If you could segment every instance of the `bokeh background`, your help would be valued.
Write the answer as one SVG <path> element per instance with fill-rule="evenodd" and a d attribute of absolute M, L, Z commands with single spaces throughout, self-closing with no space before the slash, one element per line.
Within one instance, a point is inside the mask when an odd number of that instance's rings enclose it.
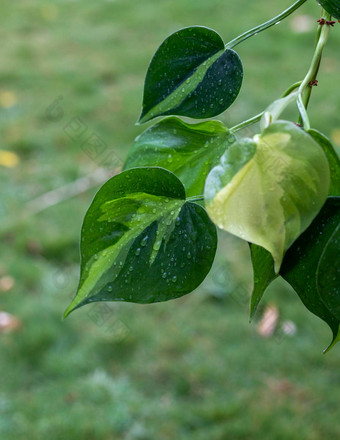
<path fill-rule="evenodd" d="M 248 301 L 252 275 L 247 244 L 221 233 L 218 254 L 211 274 L 196 292 L 171 302 L 145 306 L 129 304 L 95 304 L 81 308 L 64 321 L 60 318 L 76 289 L 79 266 L 79 236 L 82 219 L 91 200 L 101 183 L 118 169 L 134 139 L 145 128 L 134 126 L 140 111 L 144 76 L 151 56 L 165 37 L 181 27 L 198 24 L 214 28 L 226 41 L 271 17 L 290 5 L 290 0 L 236 0 L 133 0 L 91 1 L 2 0 L 0 4 L 0 227 L 0 439 L 22 439 L 156 440 L 301 439 L 340 438 L 339 412 L 340 346 L 325 355 L 321 354 L 331 337 L 328 327 L 305 309 L 296 295 L 283 281 L 276 281 L 266 294 L 263 306 L 253 324 L 248 323 Z M 230 126 L 260 112 L 292 83 L 303 78 L 308 68 L 313 51 L 316 22 L 320 12 L 316 1 L 310 0 L 285 22 L 237 47 L 245 68 L 244 85 L 237 102 L 219 118 Z M 331 137 L 339 152 L 340 140 L 340 103 L 339 72 L 340 25 L 335 25 L 326 50 L 317 88 L 313 90 L 310 113 L 313 126 Z"/>

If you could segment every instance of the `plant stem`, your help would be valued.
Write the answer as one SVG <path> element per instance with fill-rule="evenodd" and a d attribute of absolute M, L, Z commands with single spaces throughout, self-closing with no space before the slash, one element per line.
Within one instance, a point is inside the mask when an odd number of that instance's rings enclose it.
<path fill-rule="evenodd" d="M 318 31 L 319 36 L 315 51 L 312 60 L 310 67 L 306 75 L 299 88 L 299 91 L 297 99 L 297 105 L 300 113 L 301 121 L 305 130 L 310 130 L 310 125 L 309 118 L 306 110 L 309 100 L 311 92 L 311 81 L 315 80 L 319 69 L 323 50 L 327 42 L 329 36 L 330 30 L 330 25 L 324 24 L 322 27 L 321 31 L 322 32 Z M 327 20 L 331 20 L 330 14 L 326 13 L 324 18 Z M 306 89 L 307 89 L 307 93 L 303 96 Z"/>
<path fill-rule="evenodd" d="M 284 11 L 275 17 L 268 21 L 254 28 L 249 30 L 227 43 L 225 47 L 226 49 L 230 49 L 236 46 L 251 37 L 256 35 L 272 26 L 277 24 L 284 19 L 290 15 L 308 0 L 297 0 L 294 4 Z"/>
<path fill-rule="evenodd" d="M 204 196 L 202 195 L 198 195 L 196 196 L 191 196 L 186 198 L 187 201 L 193 202 L 197 202 L 204 201 Z"/>
<path fill-rule="evenodd" d="M 242 129 L 259 121 L 263 115 L 264 112 L 261 112 L 261 113 L 253 117 L 238 124 L 231 128 L 229 132 L 234 133 Z"/>
<path fill-rule="evenodd" d="M 261 112 L 261 113 L 255 116 L 236 125 L 230 129 L 230 132 L 234 133 L 242 129 L 259 121 L 262 117 L 264 113 L 265 112 Z M 293 84 L 282 94 L 281 98 L 283 98 L 291 94 L 295 89 L 299 88 L 302 82 L 300 81 Z"/>
<path fill-rule="evenodd" d="M 300 86 L 302 82 L 303 81 L 299 81 L 293 84 L 282 94 L 281 98 L 283 98 L 289 95 L 295 90 L 300 87 Z"/>

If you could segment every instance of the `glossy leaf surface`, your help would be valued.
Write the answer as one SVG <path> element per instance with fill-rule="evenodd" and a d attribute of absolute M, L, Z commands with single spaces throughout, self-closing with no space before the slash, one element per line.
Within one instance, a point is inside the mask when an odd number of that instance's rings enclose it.
<path fill-rule="evenodd" d="M 175 175 L 163 168 L 137 168 L 125 171 L 106 182 L 96 195 L 85 217 L 82 229 L 81 248 L 81 274 L 77 294 L 65 313 L 65 317 L 74 309 L 94 301 L 126 301 L 140 303 L 152 303 L 176 298 L 192 291 L 201 283 L 209 271 L 213 261 L 216 249 L 216 229 L 201 206 L 186 201 L 184 187 Z"/>
<path fill-rule="evenodd" d="M 338 19 L 340 19 L 340 0 L 318 0 L 318 3 L 330 14 L 335 18 Z"/>
<path fill-rule="evenodd" d="M 278 273 L 284 253 L 299 235 L 307 228 L 319 211 L 327 198 L 329 186 L 329 166 L 325 154 L 311 136 L 291 122 L 279 121 L 272 124 L 259 136 L 255 136 L 253 140 L 247 139 L 238 141 L 231 145 L 221 158 L 219 165 L 212 169 L 207 179 L 205 189 L 206 206 L 211 219 L 221 228 L 243 239 L 267 249 L 273 256 L 276 274 Z"/>
<path fill-rule="evenodd" d="M 321 146 L 327 157 L 329 163 L 330 171 L 330 177 L 331 177 L 330 181 L 329 196 L 336 196 L 340 195 L 340 161 L 338 156 L 334 149 L 333 145 L 329 139 L 317 130 L 311 129 L 309 133 L 317 143 Z"/>
<path fill-rule="evenodd" d="M 165 168 L 173 172 L 185 186 L 187 196 L 202 195 L 206 177 L 211 169 L 216 165 L 229 144 L 233 142 L 235 138 L 230 134 L 228 129 L 220 121 L 211 121 L 195 124 L 188 124 L 175 117 L 168 117 L 148 129 L 137 138 L 124 166 L 124 169 L 142 166 L 157 166 Z"/>
<path fill-rule="evenodd" d="M 295 290 L 304 304 L 311 312 L 325 321 L 330 327 L 333 333 L 333 343 L 337 341 L 339 337 L 340 309 L 340 197 L 330 197 L 318 215 L 309 227 L 296 241 L 286 253 L 281 269 L 280 274 Z"/>
<path fill-rule="evenodd" d="M 241 87 L 243 76 L 242 64 L 237 53 L 230 49 L 226 50 L 222 39 L 216 32 L 206 27 L 196 26 L 182 29 L 169 36 L 161 45 L 156 52 L 150 63 L 145 80 L 142 113 L 138 122 L 143 123 L 155 117 L 162 115 L 182 115 L 194 118 L 208 118 L 213 117 L 227 109 L 235 100 Z"/>

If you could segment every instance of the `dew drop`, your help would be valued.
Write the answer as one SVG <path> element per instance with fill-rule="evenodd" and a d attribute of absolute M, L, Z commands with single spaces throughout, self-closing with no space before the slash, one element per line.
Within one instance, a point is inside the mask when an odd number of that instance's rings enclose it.
<path fill-rule="evenodd" d="M 153 248 L 156 252 L 157 251 L 160 249 L 161 245 L 161 240 L 158 240 L 154 243 Z"/>
<path fill-rule="evenodd" d="M 146 246 L 148 238 L 148 236 L 145 236 L 142 240 L 140 244 L 142 247 Z"/>

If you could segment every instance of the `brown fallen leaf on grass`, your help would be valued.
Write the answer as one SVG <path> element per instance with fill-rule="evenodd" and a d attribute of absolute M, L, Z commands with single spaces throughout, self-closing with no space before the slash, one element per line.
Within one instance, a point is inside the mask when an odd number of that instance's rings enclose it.
<path fill-rule="evenodd" d="M 278 308 L 274 305 L 267 305 L 263 313 L 263 315 L 258 325 L 257 332 L 263 337 L 268 337 L 272 336 L 275 331 L 276 328 L 278 323 L 279 315 Z"/>
<path fill-rule="evenodd" d="M 293 384 L 287 379 L 278 379 L 270 377 L 266 380 L 266 384 L 272 393 L 276 395 L 283 394 L 294 394 L 295 388 Z"/>
<path fill-rule="evenodd" d="M 12 289 L 15 283 L 14 278 L 10 276 L 6 275 L 7 276 L 0 277 L 0 292 L 6 292 Z"/>
<path fill-rule="evenodd" d="M 16 317 L 6 312 L 2 311 L 0 311 L 0 333 L 10 333 L 10 332 L 19 330 L 22 326 L 22 322 Z"/>

